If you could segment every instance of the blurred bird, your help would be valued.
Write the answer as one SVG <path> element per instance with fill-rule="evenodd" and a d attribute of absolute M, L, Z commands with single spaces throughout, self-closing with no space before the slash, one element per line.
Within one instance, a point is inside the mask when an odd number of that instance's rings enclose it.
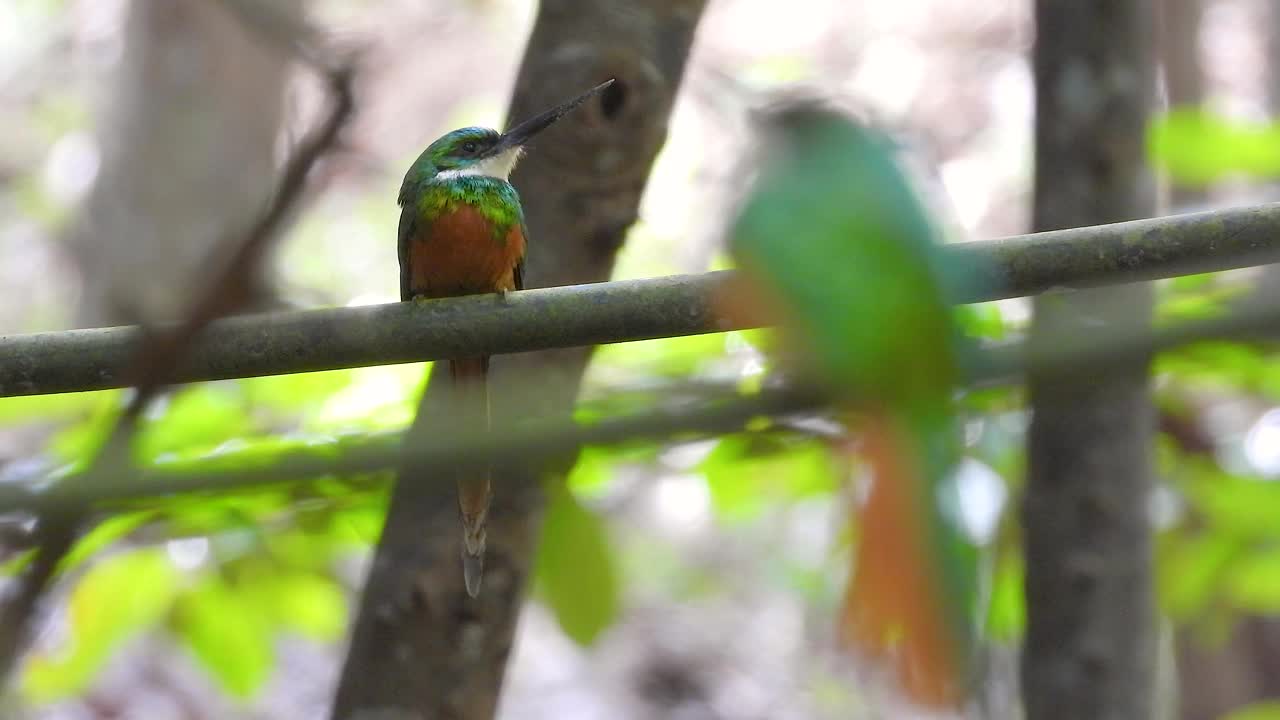
<path fill-rule="evenodd" d="M 792 104 L 768 114 L 761 170 L 731 231 L 731 251 L 746 280 L 723 299 L 728 313 L 747 307 L 780 322 L 790 361 L 827 388 L 857 432 L 859 456 L 870 469 L 871 484 L 853 519 L 857 537 L 852 573 L 840 619 L 841 640 L 849 647 L 893 662 L 902 688 L 914 699 L 932 705 L 954 705 L 962 699 L 971 623 L 972 574 L 963 543 L 938 510 L 940 490 L 961 457 L 951 396 L 958 378 L 956 336 L 942 287 L 964 280 L 964 269 L 937 264 L 935 230 L 892 155 L 888 141 L 840 113 L 815 104 Z"/>
<path fill-rule="evenodd" d="M 611 79 L 570 100 L 525 121 L 503 133 L 488 128 L 467 127 L 451 131 L 430 144 L 407 171 L 397 200 L 402 209 L 398 234 L 401 300 L 411 300 L 523 290 L 523 270 L 528 234 L 519 197 L 508 178 L 530 139 L 613 83 Z M 458 498 L 463 533 L 462 556 L 466 589 L 472 597 L 478 595 L 483 571 L 487 515 L 491 494 L 489 472 L 458 481 Z M 489 428 L 488 356 L 450 359 L 450 377 L 470 427 Z"/>

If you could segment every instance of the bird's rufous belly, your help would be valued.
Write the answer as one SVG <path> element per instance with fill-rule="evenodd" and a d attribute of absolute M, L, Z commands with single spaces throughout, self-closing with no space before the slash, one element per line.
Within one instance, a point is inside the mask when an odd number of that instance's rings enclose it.
<path fill-rule="evenodd" d="M 434 219 L 410 241 L 408 248 L 411 288 L 416 296 L 439 297 L 515 290 L 514 270 L 524 254 L 525 242 L 520 225 L 516 222 L 504 235 L 497 235 L 491 222 L 475 207 L 467 204 L 460 204 L 453 210 Z"/>

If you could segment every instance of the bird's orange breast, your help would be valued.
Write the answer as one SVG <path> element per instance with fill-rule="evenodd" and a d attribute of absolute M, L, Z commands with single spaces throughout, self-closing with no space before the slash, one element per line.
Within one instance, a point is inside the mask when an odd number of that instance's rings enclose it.
<path fill-rule="evenodd" d="M 525 253 L 525 240 L 519 222 L 503 235 L 496 234 L 493 224 L 473 205 L 461 203 L 436 217 L 411 238 L 407 250 L 410 286 L 414 294 L 432 298 L 515 290 L 515 269 Z"/>

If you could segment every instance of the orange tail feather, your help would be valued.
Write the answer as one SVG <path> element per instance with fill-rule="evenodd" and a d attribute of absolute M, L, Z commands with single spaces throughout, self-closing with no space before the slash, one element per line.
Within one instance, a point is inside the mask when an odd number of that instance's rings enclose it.
<path fill-rule="evenodd" d="M 953 706 L 960 699 L 959 670 L 941 601 L 942 588 L 929 547 L 928 527 L 919 503 L 929 502 L 919 465 L 903 427 L 886 416 L 872 418 L 865 428 L 863 454 L 872 471 L 872 485 L 865 502 L 856 511 L 859 536 L 853 560 L 853 571 L 842 608 L 840 635 L 844 645 L 888 662 L 897 669 L 897 678 L 908 695 L 931 706 Z"/>
<path fill-rule="evenodd" d="M 486 525 L 491 496 L 490 472 L 486 470 L 457 481 L 459 510 L 463 530 L 462 561 L 467 592 L 473 597 L 478 595 L 481 583 L 486 542 Z M 490 416 L 487 379 L 489 357 L 450 360 L 450 374 L 460 406 L 465 409 L 463 415 L 465 426 L 476 432 L 486 431 L 490 426 Z"/>

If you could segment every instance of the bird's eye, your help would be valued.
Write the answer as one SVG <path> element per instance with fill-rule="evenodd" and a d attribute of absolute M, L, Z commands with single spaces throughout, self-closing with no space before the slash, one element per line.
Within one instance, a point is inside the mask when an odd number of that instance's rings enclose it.
<path fill-rule="evenodd" d="M 470 153 L 474 153 L 477 149 L 477 143 L 473 141 L 469 141 L 464 143 L 462 147 L 465 152 Z"/>

